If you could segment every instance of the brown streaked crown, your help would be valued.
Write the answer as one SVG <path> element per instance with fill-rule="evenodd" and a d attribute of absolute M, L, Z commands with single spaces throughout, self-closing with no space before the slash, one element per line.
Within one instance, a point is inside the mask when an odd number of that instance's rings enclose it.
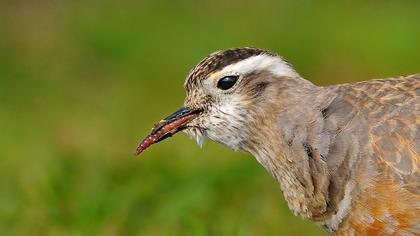
<path fill-rule="evenodd" d="M 213 53 L 209 55 L 197 64 L 191 71 L 189 75 L 185 84 L 185 88 L 189 91 L 193 85 L 198 85 L 199 81 L 205 79 L 208 74 L 218 71 L 222 69 L 226 66 L 232 64 L 250 57 L 265 54 L 274 56 L 278 56 L 273 53 L 266 50 L 256 48 L 247 47 L 243 48 L 233 48 L 222 51 L 218 51 Z"/>

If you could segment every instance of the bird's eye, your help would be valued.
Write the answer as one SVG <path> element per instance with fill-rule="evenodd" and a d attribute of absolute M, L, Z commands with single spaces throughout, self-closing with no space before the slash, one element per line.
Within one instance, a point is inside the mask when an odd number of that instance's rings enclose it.
<path fill-rule="evenodd" d="M 226 90 L 230 89 L 235 84 L 238 79 L 238 76 L 225 76 L 218 81 L 217 86 L 219 89 Z"/>

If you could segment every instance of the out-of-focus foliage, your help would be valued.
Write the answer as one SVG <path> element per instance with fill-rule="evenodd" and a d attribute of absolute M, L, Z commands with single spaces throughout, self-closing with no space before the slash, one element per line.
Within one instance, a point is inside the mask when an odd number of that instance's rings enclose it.
<path fill-rule="evenodd" d="M 138 159 L 131 154 L 138 141 L 161 117 L 176 109 L 183 101 L 183 81 L 190 68 L 204 56 L 213 51 L 231 47 L 252 46 L 270 49 L 286 57 L 306 79 L 324 85 L 420 72 L 420 1 L 347 2 L 295 1 L 161 1 L 66 1 L 62 0 L 40 1 L 0 1 L 0 235 L 286 235 L 326 235 L 321 229 L 292 215 L 287 208 L 277 184 L 249 154 L 235 152 L 208 141 L 202 150 L 182 134 L 149 149 Z"/>

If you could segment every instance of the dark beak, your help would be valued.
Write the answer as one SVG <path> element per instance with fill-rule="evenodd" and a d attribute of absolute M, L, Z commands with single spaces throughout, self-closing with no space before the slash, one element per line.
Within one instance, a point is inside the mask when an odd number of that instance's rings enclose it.
<path fill-rule="evenodd" d="M 157 124 L 155 126 L 152 130 L 140 143 L 137 147 L 134 153 L 135 155 L 139 155 L 143 151 L 153 144 L 161 141 L 165 139 L 186 128 L 186 125 L 192 120 L 198 116 L 200 112 L 200 110 L 182 107 L 180 109 L 162 120 Z"/>

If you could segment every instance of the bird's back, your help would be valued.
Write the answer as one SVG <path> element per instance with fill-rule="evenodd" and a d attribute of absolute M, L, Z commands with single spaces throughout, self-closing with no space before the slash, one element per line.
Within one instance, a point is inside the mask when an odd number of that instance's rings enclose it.
<path fill-rule="evenodd" d="M 358 188 L 354 191 L 355 199 L 352 204 L 348 220 L 344 221 L 336 233 L 340 235 L 348 235 L 352 233 L 356 235 L 420 235 L 420 173 L 419 168 L 420 154 L 420 74 L 399 78 L 369 81 L 352 84 L 341 85 L 336 88 L 340 98 L 337 106 L 344 110 L 341 122 L 345 124 L 339 129 L 354 129 L 354 137 L 365 137 L 356 141 L 361 161 L 354 179 Z M 367 135 L 359 135 L 363 132 Z"/>

